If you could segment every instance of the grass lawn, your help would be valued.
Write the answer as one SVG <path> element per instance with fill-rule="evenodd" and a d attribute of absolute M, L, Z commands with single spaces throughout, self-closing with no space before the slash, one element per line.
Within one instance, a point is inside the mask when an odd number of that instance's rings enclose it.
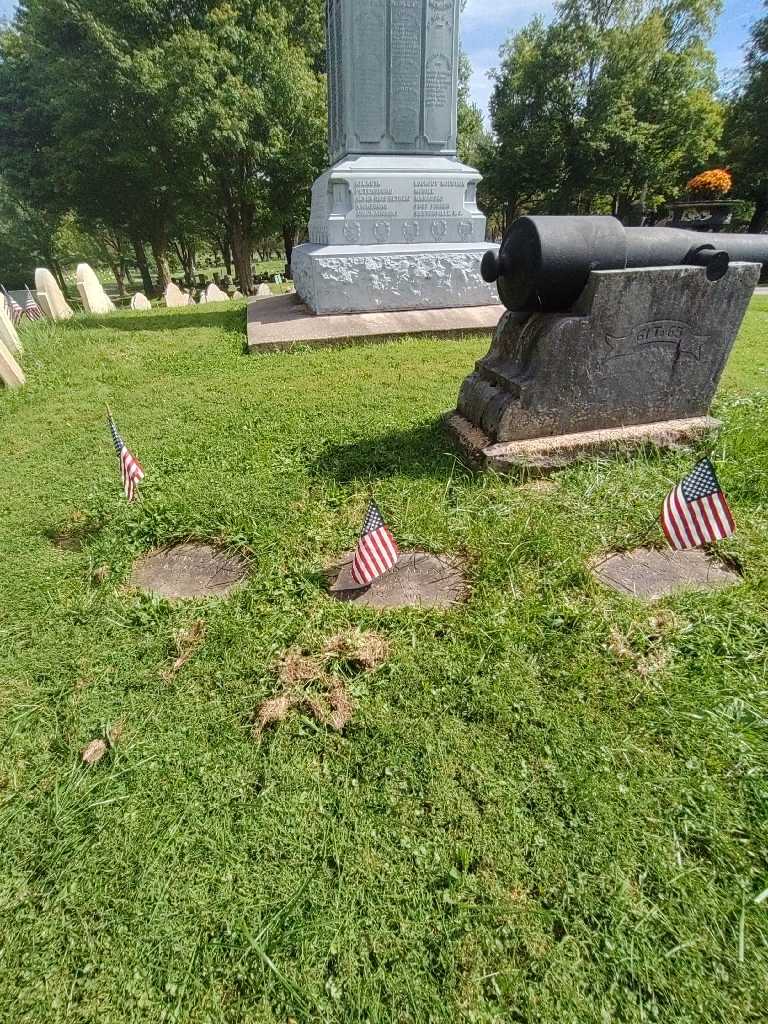
<path fill-rule="evenodd" d="M 739 587 L 645 606 L 601 590 L 584 568 L 590 556 L 644 529 L 670 486 L 693 464 L 690 452 L 597 461 L 561 474 L 552 493 L 468 473 L 446 443 L 438 422 L 488 340 L 408 339 L 382 346 L 245 357 L 243 304 L 85 319 L 25 329 L 27 389 L 0 394 L 0 1021 L 7 1022 L 419 1022 L 741 1024 L 768 1020 L 768 898 L 755 902 L 768 886 L 768 296 L 754 301 L 717 405 L 726 426 L 714 453 L 740 529 L 724 548 L 745 570 Z M 319 570 L 351 545 L 373 492 L 402 544 L 465 555 L 472 588 L 468 605 L 448 614 L 412 611 L 378 615 L 327 599 Z M 253 710 L 277 691 L 276 662 L 291 646 L 317 652 L 330 636 L 355 625 L 379 631 L 391 644 L 389 659 L 373 673 L 347 674 L 356 712 L 343 736 L 298 713 L 253 740 Z M 189 536 L 221 539 L 254 555 L 254 578 L 228 601 L 171 604 L 130 593 L 124 585 L 133 558 L 156 545 Z M 124 502 L 104 417 L 105 401 L 147 472 L 141 503 Z M 98 766 L 80 765 L 81 748 L 119 721 L 124 735 Z M 171 679 L 177 633 L 202 618 L 205 641 Z M 62 532 L 83 545 L 64 551 L 49 538 Z"/>

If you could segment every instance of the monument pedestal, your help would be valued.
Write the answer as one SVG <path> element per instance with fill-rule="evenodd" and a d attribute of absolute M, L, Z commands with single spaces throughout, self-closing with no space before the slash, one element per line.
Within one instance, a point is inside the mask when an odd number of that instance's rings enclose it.
<path fill-rule="evenodd" d="M 458 28 L 460 0 L 329 0 L 327 7 L 329 111 L 329 151 L 331 166 L 313 185 L 308 244 L 294 248 L 290 267 L 299 297 L 315 314 L 344 314 L 496 305 L 497 292 L 480 278 L 480 260 L 489 247 L 485 243 L 486 219 L 476 204 L 480 173 L 457 159 Z"/>
<path fill-rule="evenodd" d="M 630 451 L 648 446 L 662 449 L 681 447 L 697 443 L 720 429 L 722 422 L 709 416 L 590 431 L 519 441 L 495 443 L 463 417 L 455 412 L 447 415 L 445 421 L 448 431 L 471 462 L 481 469 L 488 469 L 501 473 L 516 473 L 528 477 L 541 477 L 591 457 Z"/>
<path fill-rule="evenodd" d="M 498 299 L 494 289 L 480 277 L 480 261 L 489 248 L 486 243 L 403 245 L 303 245 L 293 251 L 292 271 L 297 293 L 315 314 L 330 314 L 399 311 L 498 305 Z"/>

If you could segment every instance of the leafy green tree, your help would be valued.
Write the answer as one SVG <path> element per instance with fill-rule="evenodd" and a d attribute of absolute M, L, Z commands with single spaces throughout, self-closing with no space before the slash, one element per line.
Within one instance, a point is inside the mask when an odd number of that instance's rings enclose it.
<path fill-rule="evenodd" d="M 146 269 L 145 240 L 151 245 L 161 286 L 170 279 L 169 249 L 178 241 L 188 274 L 192 266 L 190 240 L 219 219 L 225 223 L 242 287 L 251 285 L 250 261 L 255 235 L 270 212 L 294 221 L 303 215 L 295 196 L 306 193 L 322 164 L 324 93 L 322 0 L 297 5 L 286 0 L 161 0 L 148 4 L 143 0 L 24 0 L 11 29 L 0 35 L 0 154 L 9 184 L 38 208 L 56 215 L 72 208 L 84 224 L 133 240 L 138 264 Z M 268 205 L 277 195 L 283 203 Z"/>
<path fill-rule="evenodd" d="M 501 50 L 501 66 L 495 71 L 491 115 L 496 145 L 485 154 L 486 191 L 498 202 L 504 201 L 507 221 L 528 207 L 552 212 L 611 212 L 628 217 L 633 204 L 653 205 L 678 189 L 681 176 L 691 166 L 706 160 L 718 144 L 722 123 L 721 108 L 714 94 L 717 86 L 714 59 L 706 44 L 720 0 L 676 0 L 672 3 L 622 0 L 562 0 L 550 25 L 537 18 L 509 39 Z"/>
<path fill-rule="evenodd" d="M 471 166 L 477 166 L 481 148 L 487 136 L 484 125 L 482 112 L 478 106 L 472 102 L 470 90 L 471 83 L 472 67 L 468 56 L 463 51 L 460 55 L 458 101 L 458 155 L 463 162 Z"/>
<path fill-rule="evenodd" d="M 726 126 L 725 149 L 734 175 L 735 195 L 754 202 L 754 211 L 749 227 L 750 232 L 760 233 L 768 230 L 768 13 L 753 26 L 741 85 L 729 108 Z"/>
<path fill-rule="evenodd" d="M 240 287 L 249 288 L 252 282 L 251 261 L 255 240 L 264 234 L 270 220 L 284 230 L 288 250 L 295 235 L 295 224 L 306 218 L 309 187 L 323 166 L 325 138 L 325 81 L 318 69 L 323 42 L 318 2 L 308 5 L 301 19 L 294 4 L 263 0 L 228 0 L 210 6 L 203 27 L 190 26 L 169 36 L 152 56 L 155 67 L 164 69 L 162 104 L 170 113 L 177 135 L 188 134 L 200 156 L 198 189 L 222 214 Z"/>

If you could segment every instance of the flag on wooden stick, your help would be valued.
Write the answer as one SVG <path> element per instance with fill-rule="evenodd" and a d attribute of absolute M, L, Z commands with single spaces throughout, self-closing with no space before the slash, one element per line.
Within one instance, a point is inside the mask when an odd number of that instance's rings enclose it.
<path fill-rule="evenodd" d="M 714 467 L 709 459 L 705 458 L 698 463 L 691 474 L 672 490 L 665 500 L 661 516 L 661 526 L 670 545 L 674 550 L 684 550 L 698 547 L 727 538 L 735 532 L 735 523 L 727 501 L 720 487 Z"/>
<path fill-rule="evenodd" d="M 121 478 L 125 495 L 129 501 L 133 501 L 136 497 L 138 485 L 145 475 L 141 466 L 127 447 L 118 432 L 111 413 L 108 408 L 108 423 L 120 464 Z"/>
<path fill-rule="evenodd" d="M 354 556 L 351 570 L 353 579 L 360 586 L 368 586 L 385 574 L 397 564 L 400 554 L 398 546 L 392 534 L 386 524 L 376 503 L 371 501 L 365 518 L 361 535 Z"/>
<path fill-rule="evenodd" d="M 26 287 L 26 298 L 24 306 L 24 311 L 30 320 L 39 320 L 44 318 L 43 311 L 37 303 L 28 285 Z"/>

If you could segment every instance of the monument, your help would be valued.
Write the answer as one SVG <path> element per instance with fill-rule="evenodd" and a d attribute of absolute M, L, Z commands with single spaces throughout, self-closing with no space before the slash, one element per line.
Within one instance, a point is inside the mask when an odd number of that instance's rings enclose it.
<path fill-rule="evenodd" d="M 485 280 L 498 282 L 499 295 L 507 308 L 498 325 L 491 349 L 462 384 L 456 411 L 448 417 L 449 428 L 474 459 L 496 469 L 549 470 L 569 463 L 588 453 L 651 443 L 661 447 L 692 441 L 720 426 L 709 414 L 717 386 L 763 267 L 768 269 L 768 235 L 703 234 L 668 228 L 625 228 L 613 217 L 522 217 L 511 226 L 498 253 L 489 252 L 482 263 Z"/>
<path fill-rule="evenodd" d="M 323 314 L 486 306 L 497 301 L 493 291 L 479 276 L 480 261 L 488 246 L 484 239 L 486 222 L 475 201 L 480 174 L 457 159 L 458 32 L 460 0 L 328 0 L 327 11 L 330 169 L 313 184 L 309 242 L 294 249 L 291 266 L 297 294 L 315 313 Z"/>
<path fill-rule="evenodd" d="M 136 311 L 146 311 L 151 310 L 152 306 L 150 301 L 141 291 L 133 295 L 130 302 L 130 309 Z"/>
<path fill-rule="evenodd" d="M 67 320 L 74 316 L 74 312 L 67 302 L 59 285 L 50 270 L 46 268 L 36 268 L 35 273 L 35 287 L 37 295 L 37 300 L 44 314 L 52 321 Z"/>

